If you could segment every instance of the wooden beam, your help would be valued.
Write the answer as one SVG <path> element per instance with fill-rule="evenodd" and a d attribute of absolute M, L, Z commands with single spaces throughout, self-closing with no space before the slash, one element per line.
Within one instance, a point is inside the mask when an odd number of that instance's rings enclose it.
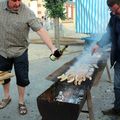
<path fill-rule="evenodd" d="M 91 120 L 95 120 L 94 117 L 93 110 L 92 99 L 90 91 L 90 89 L 88 89 L 87 92 L 87 105 L 89 113 L 89 119 Z"/>
<path fill-rule="evenodd" d="M 47 80 L 56 81 L 56 83 L 58 79 L 56 78 L 65 72 L 69 69 L 72 64 L 73 66 L 73 64 L 76 60 L 76 58 L 73 59 L 63 65 L 52 73 L 46 77 Z"/>

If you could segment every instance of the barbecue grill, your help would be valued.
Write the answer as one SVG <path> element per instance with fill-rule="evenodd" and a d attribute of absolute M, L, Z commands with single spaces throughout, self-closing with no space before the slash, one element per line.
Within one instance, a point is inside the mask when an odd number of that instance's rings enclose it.
<path fill-rule="evenodd" d="M 64 67 L 62 67 L 56 71 L 55 72 L 54 76 L 50 75 L 49 77 L 51 77 L 54 82 L 54 84 L 43 93 L 37 97 L 37 103 L 39 111 L 42 117 L 42 120 L 77 120 L 80 113 L 81 112 L 85 102 L 87 101 L 88 109 L 90 120 L 94 120 L 94 117 L 92 109 L 92 105 L 90 89 L 91 89 L 94 83 L 98 83 L 99 80 L 101 76 L 106 65 L 109 54 L 108 52 L 104 52 L 101 56 L 97 62 L 97 64 L 98 68 L 94 69 L 94 72 L 92 76 L 92 80 L 88 80 L 88 79 L 85 81 L 80 85 L 75 86 L 73 83 L 70 83 L 70 84 L 65 81 L 64 82 L 60 82 L 57 78 L 57 76 L 61 75 L 61 74 L 66 72 L 69 68 L 70 70 L 70 66 L 74 65 L 75 62 L 76 64 L 77 59 L 75 58 L 67 63 L 62 66 Z M 57 72 L 58 70 L 58 74 Z M 85 110 L 84 112 L 86 112 Z"/>

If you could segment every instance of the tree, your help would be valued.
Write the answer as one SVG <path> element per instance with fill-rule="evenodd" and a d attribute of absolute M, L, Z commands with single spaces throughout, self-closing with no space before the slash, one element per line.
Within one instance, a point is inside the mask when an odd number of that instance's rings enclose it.
<path fill-rule="evenodd" d="M 54 26 L 55 30 L 54 28 L 55 32 L 55 44 L 57 48 L 60 48 L 60 41 L 59 38 L 60 40 L 60 36 L 59 33 L 60 35 L 59 28 L 59 19 L 64 20 L 66 19 L 66 15 L 65 17 L 66 13 L 65 12 L 64 3 L 68 0 L 44 0 L 45 2 L 45 4 L 44 5 L 47 10 L 48 15 L 49 17 L 54 19 Z"/>

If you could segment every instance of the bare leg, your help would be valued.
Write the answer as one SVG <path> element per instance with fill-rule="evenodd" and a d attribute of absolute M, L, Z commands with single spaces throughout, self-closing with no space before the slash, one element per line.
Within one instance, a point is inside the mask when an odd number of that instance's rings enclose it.
<path fill-rule="evenodd" d="M 10 82 L 8 84 L 7 82 L 4 86 L 3 84 L 4 95 L 4 99 L 3 97 L 2 101 L 0 101 L 0 109 L 2 109 L 6 107 L 11 101 L 10 94 L 9 95 Z"/>
<path fill-rule="evenodd" d="M 19 102 L 20 104 L 24 104 L 24 99 L 25 91 L 25 87 L 18 86 L 18 90 L 19 98 Z"/>
<path fill-rule="evenodd" d="M 18 106 L 19 110 L 20 115 L 24 115 L 27 114 L 27 108 L 24 102 L 25 88 L 25 87 L 18 86 L 19 100 L 19 105 L 18 103 L 19 107 Z"/>
<path fill-rule="evenodd" d="M 10 82 L 8 83 L 4 85 L 3 84 L 4 94 L 4 98 L 6 99 L 10 97 Z"/>

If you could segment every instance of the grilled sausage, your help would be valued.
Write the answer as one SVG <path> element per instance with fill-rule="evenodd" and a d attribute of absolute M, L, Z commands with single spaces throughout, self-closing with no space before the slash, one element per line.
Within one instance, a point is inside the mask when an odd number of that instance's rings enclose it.
<path fill-rule="evenodd" d="M 75 79 L 75 74 L 69 74 L 67 77 L 67 81 L 68 83 L 72 83 Z"/>

